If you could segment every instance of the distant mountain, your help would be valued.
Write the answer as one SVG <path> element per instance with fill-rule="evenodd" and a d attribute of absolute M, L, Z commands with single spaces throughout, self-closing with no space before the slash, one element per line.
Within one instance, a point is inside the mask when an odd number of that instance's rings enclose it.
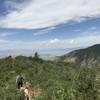
<path fill-rule="evenodd" d="M 86 66 L 90 67 L 95 66 L 98 68 L 100 68 L 100 44 L 95 45 L 84 49 L 82 49 L 76 50 L 69 53 L 60 57 L 59 60 L 70 63 L 74 63 L 77 64 L 81 66 Z"/>

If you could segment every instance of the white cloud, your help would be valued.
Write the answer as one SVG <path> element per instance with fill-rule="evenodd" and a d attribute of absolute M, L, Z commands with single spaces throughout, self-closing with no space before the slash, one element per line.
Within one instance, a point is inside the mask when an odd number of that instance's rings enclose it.
<path fill-rule="evenodd" d="M 0 33 L 0 38 L 3 38 L 9 36 L 17 34 L 15 33 L 3 32 L 4 33 Z"/>
<path fill-rule="evenodd" d="M 56 38 L 51 40 L 49 40 L 51 41 L 48 43 L 53 44 L 60 42 L 60 40 Z"/>
<path fill-rule="evenodd" d="M 90 28 L 91 32 L 92 31 L 96 30 L 96 28 L 97 27 L 93 26 L 91 27 Z"/>
<path fill-rule="evenodd" d="M 6 43 L 8 43 L 8 41 L 3 39 L 0 39 L 0 45 L 2 45 Z"/>
<path fill-rule="evenodd" d="M 89 28 L 86 32 L 82 33 L 82 35 L 76 37 L 63 39 L 55 38 L 49 39 L 51 40 L 42 40 L 38 41 L 40 40 L 30 41 L 24 41 L 20 40 L 22 41 L 15 40 L 15 41 L 8 40 L 7 41 L 5 37 L 9 37 L 8 36 L 16 34 L 17 33 L 12 34 L 14 33 L 0 33 L 0 51 L 11 50 L 12 50 L 16 53 L 15 51 L 18 51 L 19 53 L 20 49 L 21 51 L 22 49 L 21 53 L 25 51 L 22 50 L 30 50 L 33 51 L 33 50 L 38 51 L 46 51 L 46 50 L 50 52 L 50 50 L 57 49 L 55 50 L 64 49 L 70 50 L 69 51 L 74 49 L 81 48 L 96 44 L 100 44 L 100 32 L 91 30 L 91 28 Z M 49 28 L 45 31 L 48 31 L 52 29 L 56 29 L 54 27 L 53 28 Z"/>
<path fill-rule="evenodd" d="M 54 39 L 44 42 L 46 43 L 45 47 L 47 44 L 47 48 L 51 49 L 56 48 L 54 49 L 65 48 L 69 48 L 71 50 L 73 48 L 78 49 L 76 48 L 81 48 L 89 46 L 96 44 L 100 44 L 100 35 L 96 34 L 98 35 L 96 35 L 92 34 L 87 36 L 83 36 L 72 38 L 68 39 L 70 38 L 64 39 L 56 39 L 58 38 Z"/>
<path fill-rule="evenodd" d="M 8 14 L 4 19 L 0 20 L 0 27 L 17 28 L 42 28 L 54 26 L 59 24 L 67 22 L 71 20 L 77 21 L 79 22 L 85 20 L 85 17 L 96 17 L 100 16 L 100 0 L 41 0 L 32 0 L 32 2 L 26 6 L 27 5 L 21 7 L 21 11 L 20 12 L 14 11 Z"/>
<path fill-rule="evenodd" d="M 52 27 L 44 29 L 43 29 L 37 32 L 33 33 L 33 35 L 41 35 L 46 34 L 51 31 L 55 29 L 57 27 Z"/>
<path fill-rule="evenodd" d="M 75 42 L 74 41 L 73 39 L 71 40 L 70 41 L 71 44 Z"/>
<path fill-rule="evenodd" d="M 57 50 L 62 49 L 66 50 L 65 54 L 66 53 L 71 50 L 79 48 L 81 48 L 89 46 L 96 44 L 100 44 L 100 35 L 87 35 L 89 36 L 84 36 L 73 38 L 60 39 L 56 38 L 49 40 L 41 41 L 43 40 L 39 41 L 26 41 L 28 42 L 24 41 L 26 42 L 22 41 L 9 41 L 2 39 L 0 39 L 0 51 L 8 51 L 8 53 L 6 52 L 7 55 L 9 53 L 10 55 L 12 50 L 14 55 L 15 53 L 16 55 L 16 51 L 17 53 L 20 52 L 21 54 L 26 53 L 32 53 L 34 51 L 44 52 L 44 54 L 47 50 L 48 53 L 52 53 L 53 54 L 54 52 L 58 52 L 56 51 L 51 51 L 53 50 Z M 24 50 L 31 50 L 31 52 L 27 51 Z M 60 52 L 61 54 L 61 51 Z"/>
<path fill-rule="evenodd" d="M 86 32 L 81 33 L 81 36 L 84 36 L 82 37 L 87 36 L 99 36 L 100 34 L 100 33 L 97 29 L 96 31 L 96 27 L 90 27 L 90 28 L 85 31 Z"/>

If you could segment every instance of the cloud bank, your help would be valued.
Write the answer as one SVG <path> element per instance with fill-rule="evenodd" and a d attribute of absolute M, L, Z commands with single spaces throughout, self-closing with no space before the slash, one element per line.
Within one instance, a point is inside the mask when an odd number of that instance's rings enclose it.
<path fill-rule="evenodd" d="M 88 19 L 86 18 L 91 18 L 100 16 L 100 0 L 41 0 L 32 0 L 28 5 L 22 6 L 20 11 L 13 11 L 11 12 L 5 17 L 1 20 L 0 21 L 0 27 L 9 28 L 24 28 L 33 29 L 44 28 L 53 26 L 64 23 L 71 21 L 75 21 L 79 22 Z"/>
<path fill-rule="evenodd" d="M 10 40 L 8 41 L 4 39 L 1 39 L 0 37 L 0 48 L 1 48 L 0 50 L 46 50 L 61 49 L 65 49 L 69 51 L 70 50 L 73 48 L 75 49 L 80 48 L 86 47 L 91 45 L 98 44 L 100 43 L 100 35 L 96 34 L 98 35 L 81 36 L 83 37 L 70 38 L 69 40 L 69 38 L 63 39 L 55 38 L 48 40 L 42 41 L 44 40 L 38 41 L 10 41 Z"/>

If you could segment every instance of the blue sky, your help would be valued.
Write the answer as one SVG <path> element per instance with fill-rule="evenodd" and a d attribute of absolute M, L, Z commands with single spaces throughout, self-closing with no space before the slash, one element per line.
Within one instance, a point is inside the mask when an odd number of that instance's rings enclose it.
<path fill-rule="evenodd" d="M 95 44 L 99 44 L 100 42 L 100 0 L 49 0 L 43 0 L 41 3 L 41 0 L 0 0 L 0 54 L 1 56 L 10 55 L 14 55 L 21 54 L 30 55 L 34 52 L 32 51 L 37 51 L 42 54 L 51 54 L 60 55 L 76 49 L 81 48 L 87 47 Z"/>

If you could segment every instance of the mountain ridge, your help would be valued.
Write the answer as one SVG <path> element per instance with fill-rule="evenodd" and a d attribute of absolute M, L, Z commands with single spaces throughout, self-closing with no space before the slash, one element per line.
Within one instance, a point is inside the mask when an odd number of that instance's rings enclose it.
<path fill-rule="evenodd" d="M 94 66 L 95 65 L 100 68 L 100 63 L 99 65 L 100 59 L 100 44 L 98 44 L 82 49 L 75 50 L 69 53 L 62 56 L 60 56 L 59 60 L 70 63 L 74 63 L 81 66 Z"/>

